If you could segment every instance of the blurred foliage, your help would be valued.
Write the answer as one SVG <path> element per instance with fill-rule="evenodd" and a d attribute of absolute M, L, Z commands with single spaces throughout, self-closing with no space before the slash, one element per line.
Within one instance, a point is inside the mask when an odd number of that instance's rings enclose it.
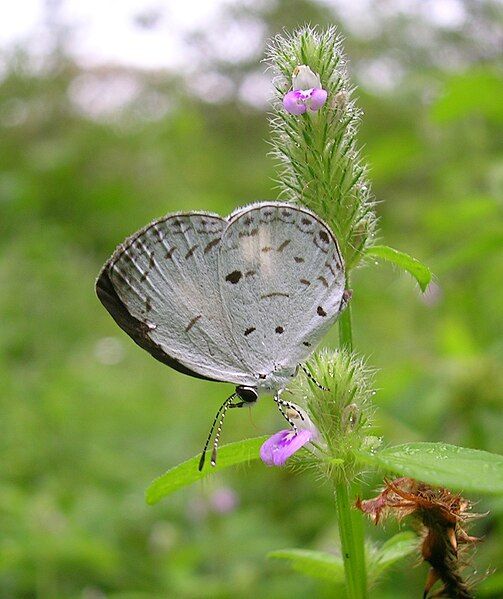
<path fill-rule="evenodd" d="M 2 452 L 0 495 L 0 596 L 9 598 L 100 597 L 335 597 L 339 593 L 324 583 L 307 580 L 266 559 L 266 553 L 289 546 L 334 552 L 337 535 L 331 494 L 314 480 L 255 464 L 220 474 L 153 507 L 146 506 L 143 491 L 153 478 L 199 450 L 217 406 L 229 388 L 182 376 L 159 364 L 122 334 L 93 295 L 94 276 L 119 241 L 153 218 L 173 210 L 204 209 L 226 214 L 240 204 L 274 196 L 265 109 L 251 105 L 241 86 L 258 66 L 262 50 L 242 61 L 227 62 L 212 54 L 212 40 L 219 32 L 210 28 L 188 39 L 201 58 L 191 77 L 113 67 L 82 70 L 59 45 L 41 64 L 22 48 L 3 52 L 0 85 L 0 441 Z M 368 3 L 374 33 L 358 35 L 347 3 L 282 2 L 231 4 L 220 24 L 258 22 L 264 38 L 285 26 L 334 22 L 341 26 L 364 113 L 360 139 L 368 156 L 384 241 L 426 262 L 437 277 L 424 297 L 410 278 L 382 264 L 355 272 L 353 306 L 357 348 L 379 369 L 376 397 L 380 430 L 387 442 L 442 441 L 495 452 L 502 451 L 501 287 L 502 259 L 501 199 L 503 190 L 501 70 L 497 63 L 497 1 L 461 2 L 466 18 L 455 28 L 433 24 L 412 1 L 409 14 L 390 1 Z M 483 497 L 476 510 L 490 515 L 474 524 L 473 533 L 486 536 L 474 559 L 481 576 L 502 562 L 503 503 Z M 228 441 L 275 431 L 281 422 L 271 402 L 261 401 L 248 419 L 243 413 L 229 415 L 224 437 Z M 407 567 L 397 567 L 372 595 L 378 599 L 420 597 L 426 572 L 411 557 Z M 229 79 L 235 92 L 216 101 L 193 91 L 194 80 L 205 70 Z M 136 92 L 130 100 L 109 110 L 98 110 L 102 95 L 133 80 Z M 501 583 L 486 584 L 485 597 L 502 596 Z M 390 526 L 384 533 L 369 526 L 370 537 L 383 539 L 397 532 Z M 380 482 L 368 475 L 367 497 Z"/>

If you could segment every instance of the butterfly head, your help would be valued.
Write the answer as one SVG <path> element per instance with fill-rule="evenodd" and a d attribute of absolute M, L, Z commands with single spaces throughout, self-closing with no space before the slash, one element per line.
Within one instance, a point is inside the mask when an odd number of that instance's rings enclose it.
<path fill-rule="evenodd" d="M 242 402 L 251 404 L 256 402 L 258 398 L 258 393 L 256 388 L 250 386 L 240 385 L 236 387 L 236 394 L 242 401 Z"/>

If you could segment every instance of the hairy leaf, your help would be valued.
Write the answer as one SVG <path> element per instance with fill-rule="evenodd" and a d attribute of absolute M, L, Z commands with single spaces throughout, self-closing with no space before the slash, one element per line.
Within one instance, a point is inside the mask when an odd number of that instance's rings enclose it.
<path fill-rule="evenodd" d="M 210 466 L 209 461 L 200 473 L 198 469 L 200 454 L 174 467 L 152 482 L 146 493 L 147 504 L 153 505 L 163 498 L 177 490 L 230 466 L 259 459 L 259 448 L 269 436 L 262 436 L 228 444 L 219 448 L 218 459 L 215 467 Z"/>
<path fill-rule="evenodd" d="M 388 246 L 380 245 L 369 247 L 366 251 L 366 255 L 374 256 L 385 260 L 392 263 L 408 272 L 415 278 L 424 293 L 431 279 L 431 273 L 428 267 L 418 260 L 403 252 L 397 250 Z"/>
<path fill-rule="evenodd" d="M 286 549 L 270 552 L 268 555 L 269 558 L 283 559 L 289 561 L 290 567 L 296 571 L 311 577 L 329 580 L 334 583 L 344 583 L 344 566 L 341 558 L 332 554 L 320 551 L 296 549 Z"/>
<path fill-rule="evenodd" d="M 386 541 L 368 560 L 368 574 L 371 579 L 376 579 L 387 569 L 395 563 L 418 549 L 418 538 L 416 534 L 411 531 L 405 531 L 397 534 Z"/>
<path fill-rule="evenodd" d="M 418 442 L 390 447 L 374 454 L 359 454 L 362 460 L 399 475 L 413 478 L 430 484 L 467 492 L 494 494 L 503 494 L 503 456 L 484 451 L 460 447 L 443 443 Z"/>

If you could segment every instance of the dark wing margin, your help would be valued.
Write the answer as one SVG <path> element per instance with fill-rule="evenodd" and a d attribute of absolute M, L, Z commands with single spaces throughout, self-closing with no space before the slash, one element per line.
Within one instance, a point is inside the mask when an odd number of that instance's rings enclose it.
<path fill-rule="evenodd" d="M 118 295 L 110 279 L 108 271 L 109 263 L 106 263 L 97 279 L 95 288 L 98 298 L 122 330 L 123 330 L 132 338 L 135 343 L 148 352 L 156 359 L 162 363 L 184 374 L 204 380 L 215 381 L 215 379 L 209 378 L 195 372 L 164 352 L 161 347 L 151 340 L 148 334 L 149 330 L 149 326 L 132 316 Z"/>

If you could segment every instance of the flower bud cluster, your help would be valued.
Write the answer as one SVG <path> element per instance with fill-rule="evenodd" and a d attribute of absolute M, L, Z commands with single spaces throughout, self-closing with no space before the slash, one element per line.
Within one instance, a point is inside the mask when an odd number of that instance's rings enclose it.
<path fill-rule="evenodd" d="M 307 365 L 313 380 L 305 376 L 299 375 L 288 388 L 289 400 L 304 407 L 317 432 L 315 444 L 316 451 L 300 453 L 298 459 L 310 462 L 331 477 L 338 474 L 349 478 L 353 478 L 357 452 L 376 443 L 376 438 L 371 436 L 373 414 L 372 397 L 374 393 L 373 386 L 373 371 L 369 370 L 364 361 L 344 350 L 336 351 L 322 350 L 314 355 Z"/>

